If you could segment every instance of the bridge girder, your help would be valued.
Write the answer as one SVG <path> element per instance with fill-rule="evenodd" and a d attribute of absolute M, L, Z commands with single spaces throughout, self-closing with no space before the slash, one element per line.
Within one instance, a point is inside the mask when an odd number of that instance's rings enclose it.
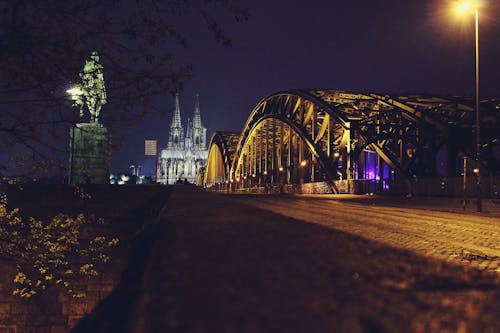
<path fill-rule="evenodd" d="M 203 182 L 208 183 L 222 183 L 229 179 L 229 173 L 237 143 L 241 134 L 237 132 L 233 132 L 215 131 L 211 138 L 209 145 L 209 151 L 203 177 Z"/>
<path fill-rule="evenodd" d="M 235 146 L 236 133 L 232 137 L 231 148 L 214 134 L 211 144 L 216 144 L 224 161 L 224 180 L 245 177 L 257 178 L 257 174 L 272 172 L 275 181 L 294 182 L 298 179 L 295 175 L 301 172 L 299 163 L 310 162 L 309 181 L 320 178 L 333 184 L 332 180 L 361 178 L 359 172 L 364 152 L 374 152 L 380 164 L 385 164 L 402 178 L 408 180 L 416 176 L 421 177 L 435 174 L 435 168 L 438 151 L 446 144 L 452 146 L 453 154 L 472 157 L 474 153 L 474 144 L 471 132 L 475 112 L 472 99 L 421 95 L 398 95 L 364 94 L 333 90 L 291 90 L 274 93 L 260 101 L 252 111 Z M 498 144 L 500 100 L 491 100 L 482 102 L 483 119 L 491 122 L 483 141 Z M 486 160 L 488 167 L 496 162 L 493 157 L 493 162 Z"/>

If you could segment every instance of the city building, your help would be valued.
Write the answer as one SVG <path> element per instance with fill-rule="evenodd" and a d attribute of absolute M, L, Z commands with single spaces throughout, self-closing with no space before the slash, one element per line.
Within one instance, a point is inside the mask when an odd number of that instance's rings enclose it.
<path fill-rule="evenodd" d="M 184 182 L 195 183 L 200 169 L 205 166 L 208 153 L 206 142 L 206 128 L 202 126 L 199 102 L 199 96 L 197 93 L 192 119 L 188 119 L 186 129 L 182 125 L 179 101 L 179 94 L 175 95 L 175 106 L 170 127 L 167 147 L 161 150 L 158 161 L 157 176 L 157 181 L 162 184 L 174 184 L 180 181 Z"/>

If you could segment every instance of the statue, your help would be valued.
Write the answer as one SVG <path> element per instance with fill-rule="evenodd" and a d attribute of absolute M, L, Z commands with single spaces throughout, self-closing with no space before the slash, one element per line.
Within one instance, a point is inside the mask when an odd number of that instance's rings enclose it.
<path fill-rule="evenodd" d="M 99 62 L 99 58 L 98 54 L 95 50 L 88 61 L 87 59 L 83 69 L 79 74 L 81 79 L 81 83 L 78 88 L 71 89 L 78 92 L 71 97 L 74 99 L 74 106 L 79 107 L 80 111 L 80 117 L 82 117 L 84 113 L 84 107 L 86 106 L 91 116 L 91 122 L 98 123 L 98 120 L 101 108 L 107 102 L 106 97 L 106 93 L 103 74 L 103 67 Z"/>

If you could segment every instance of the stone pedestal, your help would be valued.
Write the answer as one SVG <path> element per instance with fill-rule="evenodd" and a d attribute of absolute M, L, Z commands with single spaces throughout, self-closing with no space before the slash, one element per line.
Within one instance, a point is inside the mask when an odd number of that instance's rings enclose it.
<path fill-rule="evenodd" d="M 109 147 L 110 143 L 108 132 L 100 123 L 79 123 L 70 130 L 70 151 L 69 184 L 108 184 L 110 171 L 110 151 Z"/>

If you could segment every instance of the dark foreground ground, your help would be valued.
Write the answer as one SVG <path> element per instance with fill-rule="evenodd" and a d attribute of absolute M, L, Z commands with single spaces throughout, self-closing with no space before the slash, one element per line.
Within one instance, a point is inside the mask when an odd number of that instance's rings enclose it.
<path fill-rule="evenodd" d="M 76 327 L 75 332 L 463 332 L 500 332 L 500 274 L 429 258 L 410 251 L 394 248 L 377 241 L 319 224 L 306 222 L 245 204 L 243 199 L 202 192 L 190 187 L 176 187 L 157 221 L 141 233 L 130 253 L 129 264 L 117 289 Z M 348 214 L 340 218 L 351 223 Z M 360 204 L 358 210 L 370 209 Z"/>

